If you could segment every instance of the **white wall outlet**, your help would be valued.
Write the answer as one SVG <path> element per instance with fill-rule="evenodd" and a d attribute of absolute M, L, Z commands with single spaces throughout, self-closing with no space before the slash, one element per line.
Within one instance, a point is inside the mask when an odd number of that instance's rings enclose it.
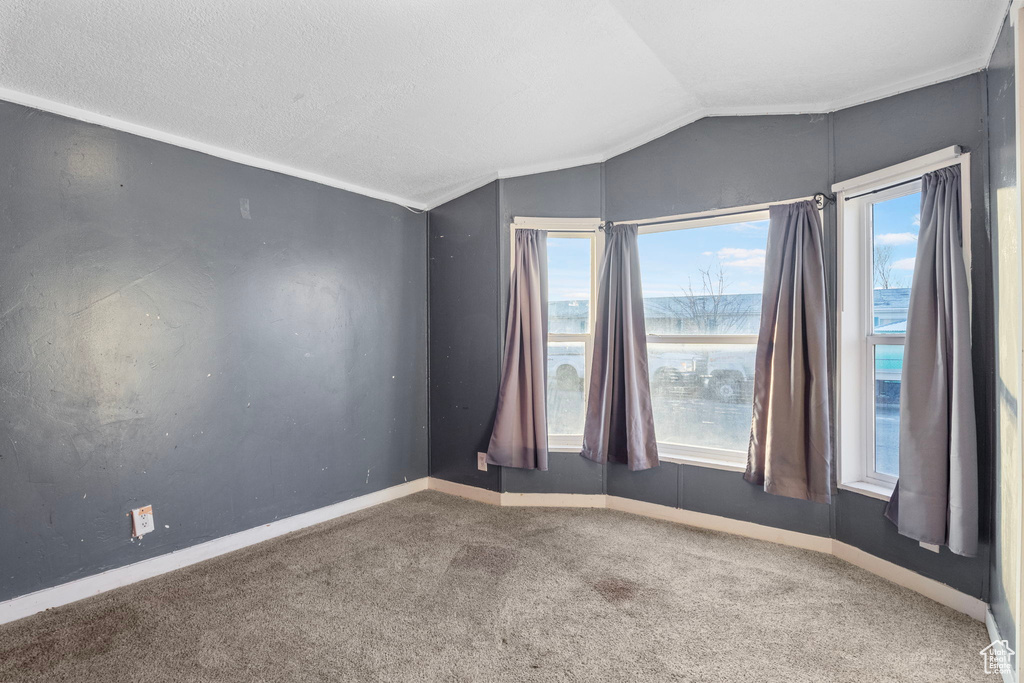
<path fill-rule="evenodd" d="M 133 536 L 140 537 L 149 532 L 154 531 L 155 525 L 152 506 L 151 505 L 131 510 L 130 515 L 132 520 L 133 530 Z"/>
<path fill-rule="evenodd" d="M 477 462 L 478 470 L 483 471 L 487 471 L 487 459 L 486 461 L 487 454 L 484 452 L 477 452 Z"/>

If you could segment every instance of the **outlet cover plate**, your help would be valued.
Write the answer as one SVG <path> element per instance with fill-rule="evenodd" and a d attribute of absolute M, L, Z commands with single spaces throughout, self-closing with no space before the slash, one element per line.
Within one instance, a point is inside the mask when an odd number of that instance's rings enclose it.
<path fill-rule="evenodd" d="M 483 471 L 487 471 L 487 459 L 486 461 L 487 454 L 484 452 L 477 452 L 477 462 L 478 470 Z"/>
<path fill-rule="evenodd" d="M 154 530 L 155 528 L 152 505 L 142 507 L 132 510 L 130 514 L 132 519 L 133 531 L 133 536 L 140 537 Z"/>

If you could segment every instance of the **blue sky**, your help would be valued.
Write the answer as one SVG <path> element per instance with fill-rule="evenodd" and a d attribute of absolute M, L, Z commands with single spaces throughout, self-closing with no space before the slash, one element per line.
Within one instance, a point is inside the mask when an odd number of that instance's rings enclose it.
<path fill-rule="evenodd" d="M 725 276 L 727 293 L 760 293 L 763 283 L 763 267 L 768 221 L 756 221 L 639 235 L 639 245 L 644 295 L 650 297 L 685 295 L 692 285 L 694 293 L 703 293 L 699 268 L 711 268 L 715 274 L 720 266 Z M 587 241 L 568 238 L 549 238 L 549 299 L 553 301 L 588 298 L 589 245 Z"/>
<path fill-rule="evenodd" d="M 892 247 L 892 275 L 897 284 L 906 287 L 910 287 L 916 251 L 920 219 L 920 192 L 873 204 L 873 222 L 875 246 L 883 245 Z"/>
<path fill-rule="evenodd" d="M 761 293 L 763 285 L 764 260 L 768 229 L 768 220 L 678 230 L 640 235 L 639 244 L 644 297 L 676 296 L 687 295 L 691 289 L 696 294 L 704 294 L 700 270 L 709 268 L 716 279 L 720 267 L 725 279 L 724 292 L 728 294 Z"/>
<path fill-rule="evenodd" d="M 549 301 L 557 301 L 581 299 L 590 299 L 590 240 L 574 238 L 556 238 L 548 237 L 549 285 Z"/>

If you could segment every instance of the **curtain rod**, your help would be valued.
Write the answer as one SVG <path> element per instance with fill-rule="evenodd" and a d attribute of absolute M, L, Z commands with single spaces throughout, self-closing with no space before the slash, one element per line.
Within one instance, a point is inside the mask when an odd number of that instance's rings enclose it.
<path fill-rule="evenodd" d="M 653 226 L 713 219 L 766 211 L 773 205 L 790 204 L 805 201 L 814 201 L 818 209 L 822 210 L 825 205 L 835 200 L 835 196 L 820 191 L 812 196 L 749 206 L 745 208 L 718 212 L 712 211 L 691 215 L 682 215 L 678 217 L 666 217 L 662 218 L 607 222 L 601 225 L 607 225 L 611 223 L 620 224 L 636 224 L 640 226 Z"/>
<path fill-rule="evenodd" d="M 616 221 L 615 224 L 630 224 L 634 223 L 644 226 L 652 226 L 712 219 L 752 213 L 766 210 L 764 209 L 748 209 L 736 211 L 704 214 L 687 218 L 676 218 L 661 220 L 649 220 L 641 223 L 632 221 Z M 605 225 L 613 223 L 608 221 Z"/>
<path fill-rule="evenodd" d="M 853 195 L 844 197 L 844 201 L 847 201 L 861 197 L 881 192 L 905 185 L 921 181 L 921 177 L 919 176 L 910 179 L 895 183 L 879 188 Z"/>

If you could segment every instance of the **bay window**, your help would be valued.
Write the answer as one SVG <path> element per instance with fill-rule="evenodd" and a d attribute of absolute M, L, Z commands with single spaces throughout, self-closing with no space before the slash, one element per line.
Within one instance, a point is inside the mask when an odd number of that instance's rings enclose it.
<path fill-rule="evenodd" d="M 662 459 L 741 469 L 745 462 L 751 424 L 754 359 L 759 325 L 768 225 L 767 209 L 733 215 L 641 225 L 638 238 L 648 345 L 650 381 L 656 433 Z"/>

